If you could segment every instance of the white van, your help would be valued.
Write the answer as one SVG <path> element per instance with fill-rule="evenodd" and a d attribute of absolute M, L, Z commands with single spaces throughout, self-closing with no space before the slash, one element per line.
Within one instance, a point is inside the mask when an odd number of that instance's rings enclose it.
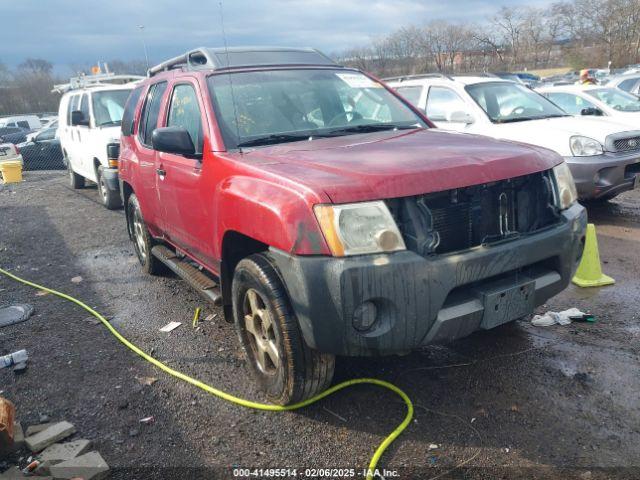
<path fill-rule="evenodd" d="M 41 120 L 38 116 L 34 115 L 21 115 L 17 116 L 4 117 L 0 118 L 0 127 L 17 127 L 22 128 L 26 130 L 37 130 L 42 128 Z"/>
<path fill-rule="evenodd" d="M 58 134 L 69 175 L 71 187 L 76 189 L 83 188 L 87 179 L 97 184 L 100 197 L 106 208 L 115 209 L 121 207 L 118 179 L 118 160 L 116 151 L 113 145 L 119 145 L 121 122 L 125 104 L 130 92 L 135 87 L 135 81 L 122 84 L 108 84 L 103 81 L 96 82 L 71 83 L 61 99 L 59 110 Z M 127 76 L 132 80 L 137 80 L 143 77 Z"/>

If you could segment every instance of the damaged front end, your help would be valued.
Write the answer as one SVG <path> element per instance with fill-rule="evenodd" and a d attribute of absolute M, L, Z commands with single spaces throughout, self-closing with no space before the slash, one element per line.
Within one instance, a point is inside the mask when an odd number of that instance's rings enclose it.
<path fill-rule="evenodd" d="M 460 251 L 487 244 L 513 239 L 539 231 L 557 224 L 562 220 L 556 204 L 551 171 L 547 171 L 514 178 L 435 193 L 387 200 L 387 204 L 403 236 L 407 249 L 424 256 Z"/>

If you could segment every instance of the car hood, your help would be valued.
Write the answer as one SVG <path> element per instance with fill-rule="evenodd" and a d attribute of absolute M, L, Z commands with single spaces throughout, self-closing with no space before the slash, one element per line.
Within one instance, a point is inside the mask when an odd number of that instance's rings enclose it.
<path fill-rule="evenodd" d="M 491 182 L 546 170 L 561 162 L 561 158 L 548 150 L 511 142 L 503 142 L 484 137 L 432 129 L 397 132 L 382 132 L 312 140 L 259 148 L 234 155 L 237 160 L 250 163 L 277 176 L 327 195 L 332 203 L 343 203 L 408 196 Z"/>
<path fill-rule="evenodd" d="M 496 138 L 524 142 L 552 149 L 563 156 L 571 156 L 569 141 L 571 136 L 578 135 L 592 138 L 604 145 L 607 136 L 613 134 L 629 131 L 630 132 L 639 129 L 640 125 L 636 126 L 634 121 L 624 122 L 619 117 L 611 118 L 584 116 L 561 117 L 500 124 L 494 124 L 491 136 Z"/>

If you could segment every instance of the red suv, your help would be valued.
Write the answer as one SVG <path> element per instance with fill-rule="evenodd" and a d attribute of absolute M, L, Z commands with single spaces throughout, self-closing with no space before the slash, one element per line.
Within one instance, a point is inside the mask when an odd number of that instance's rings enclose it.
<path fill-rule="evenodd" d="M 169 60 L 149 70 L 149 78 L 133 91 L 125 108 L 120 149 L 120 181 L 128 228 L 143 269 L 152 274 L 167 266 L 214 303 L 222 305 L 227 319 L 234 322 L 253 374 L 271 401 L 282 404 L 300 401 L 325 389 L 331 383 L 336 355 L 356 356 L 404 353 L 430 343 L 449 341 L 520 318 L 566 287 L 582 253 L 586 219 L 568 168 L 558 155 L 542 148 L 438 130 L 418 110 L 373 77 L 354 69 L 342 67 L 314 49 L 272 48 L 202 49 Z"/>

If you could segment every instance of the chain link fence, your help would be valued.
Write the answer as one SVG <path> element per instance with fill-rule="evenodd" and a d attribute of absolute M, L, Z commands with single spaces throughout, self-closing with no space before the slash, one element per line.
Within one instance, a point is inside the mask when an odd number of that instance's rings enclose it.
<path fill-rule="evenodd" d="M 23 159 L 23 171 L 46 170 L 65 170 L 65 166 L 60 141 L 57 137 L 57 114 L 53 112 L 44 113 L 5 115 L 0 117 L 0 144 L 10 143 L 16 145 Z M 34 117 L 38 117 L 41 126 L 37 129 L 38 123 Z"/>

